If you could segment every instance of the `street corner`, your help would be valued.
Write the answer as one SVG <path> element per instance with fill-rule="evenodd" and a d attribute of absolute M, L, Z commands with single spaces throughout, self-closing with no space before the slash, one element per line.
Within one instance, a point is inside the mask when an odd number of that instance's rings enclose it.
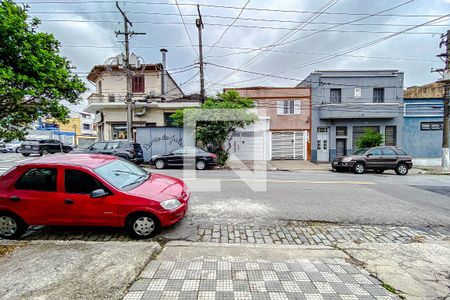
<path fill-rule="evenodd" d="M 400 299 L 396 295 L 383 288 L 382 283 L 360 267 L 353 264 L 344 252 L 327 246 L 256 245 L 219 245 L 215 243 L 169 242 L 157 258 L 147 265 L 137 281 L 131 286 L 124 299 L 267 299 Z"/>
<path fill-rule="evenodd" d="M 343 250 L 353 259 L 363 264 L 364 268 L 379 279 L 387 286 L 391 289 L 396 291 L 399 295 L 407 299 L 446 299 L 450 294 L 450 242 L 446 241 L 437 241 L 431 242 L 429 241 L 425 243 L 421 242 L 401 243 L 364 243 L 360 244 L 352 243 L 342 243 L 336 247 Z"/>
<path fill-rule="evenodd" d="M 28 299 L 32 298 L 49 299 L 119 299 L 124 295 L 126 289 L 141 271 L 150 259 L 161 250 L 159 244 L 151 242 L 108 242 L 54 241 L 8 242 L 1 241 L 0 249 L 10 249 L 6 254 L 0 256 L 0 268 L 2 276 L 0 283 L 0 294 L 3 299 Z"/>

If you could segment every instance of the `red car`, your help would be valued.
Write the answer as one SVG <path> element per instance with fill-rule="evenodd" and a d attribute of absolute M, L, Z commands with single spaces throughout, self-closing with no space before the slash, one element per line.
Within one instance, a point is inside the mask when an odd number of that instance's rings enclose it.
<path fill-rule="evenodd" d="M 172 177 L 151 173 L 125 160 L 114 156 L 95 154 L 69 154 L 65 155 L 38 158 L 15 167 L 0 177 L 0 237 L 9 239 L 18 238 L 26 231 L 29 225 L 72 225 L 126 227 L 135 238 L 144 238 L 152 236 L 161 227 L 172 225 L 182 219 L 187 211 L 190 191 L 183 181 Z"/>

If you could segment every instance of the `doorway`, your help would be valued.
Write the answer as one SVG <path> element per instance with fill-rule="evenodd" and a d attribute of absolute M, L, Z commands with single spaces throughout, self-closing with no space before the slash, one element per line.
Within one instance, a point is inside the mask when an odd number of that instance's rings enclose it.
<path fill-rule="evenodd" d="M 327 127 L 321 127 L 317 128 L 317 160 L 320 162 L 325 162 L 329 161 L 329 128 Z"/>
<path fill-rule="evenodd" d="M 347 155 L 347 146 L 346 148 L 347 140 L 345 139 L 336 139 L 336 157 L 343 156 Z"/>

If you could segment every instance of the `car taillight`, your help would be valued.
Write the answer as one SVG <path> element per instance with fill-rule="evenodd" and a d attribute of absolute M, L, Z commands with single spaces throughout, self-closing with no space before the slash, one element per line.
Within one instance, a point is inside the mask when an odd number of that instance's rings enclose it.
<path fill-rule="evenodd" d="M 211 154 L 211 156 L 214 160 L 215 159 L 218 157 L 214 154 Z"/>

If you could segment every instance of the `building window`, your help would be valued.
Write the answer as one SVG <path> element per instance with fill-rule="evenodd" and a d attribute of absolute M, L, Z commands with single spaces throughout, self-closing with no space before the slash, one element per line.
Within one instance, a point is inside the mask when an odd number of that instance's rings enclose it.
<path fill-rule="evenodd" d="M 396 126 L 385 126 L 385 145 L 388 146 L 396 146 L 397 132 Z"/>
<path fill-rule="evenodd" d="M 133 76 L 132 79 L 132 92 L 135 93 L 144 93 L 145 89 L 145 80 L 144 75 L 139 75 L 137 76 Z"/>
<path fill-rule="evenodd" d="M 336 136 L 346 136 L 347 134 L 347 127 L 345 126 L 337 126 L 336 129 Z"/>
<path fill-rule="evenodd" d="M 111 124 L 112 135 L 112 139 L 116 140 L 117 139 L 127 139 L 127 128 L 126 124 L 113 124 L 112 126 Z"/>
<path fill-rule="evenodd" d="M 341 103 L 341 89 L 330 89 L 330 103 Z"/>
<path fill-rule="evenodd" d="M 443 122 L 421 122 L 420 125 L 420 129 L 423 131 L 438 131 L 443 130 Z"/>
<path fill-rule="evenodd" d="M 164 122 L 165 126 L 174 126 L 173 121 L 173 119 L 171 117 L 172 114 L 175 114 L 172 112 L 165 112 L 164 115 Z"/>
<path fill-rule="evenodd" d="M 83 130 L 91 130 L 91 125 L 89 124 L 82 124 L 83 126 Z"/>
<path fill-rule="evenodd" d="M 384 103 L 384 88 L 374 88 L 373 91 L 373 102 L 376 103 Z"/>
<path fill-rule="evenodd" d="M 368 129 L 370 129 L 376 132 L 380 132 L 380 127 L 378 126 L 353 126 L 353 137 L 352 146 L 354 150 L 358 149 L 357 145 L 357 141 L 365 134 L 365 130 Z"/>
<path fill-rule="evenodd" d="M 277 115 L 286 115 L 301 114 L 301 101 L 299 100 L 289 100 L 287 101 L 277 101 Z"/>
<path fill-rule="evenodd" d="M 109 94 L 108 97 L 108 102 L 115 102 L 115 95 L 113 94 Z"/>

